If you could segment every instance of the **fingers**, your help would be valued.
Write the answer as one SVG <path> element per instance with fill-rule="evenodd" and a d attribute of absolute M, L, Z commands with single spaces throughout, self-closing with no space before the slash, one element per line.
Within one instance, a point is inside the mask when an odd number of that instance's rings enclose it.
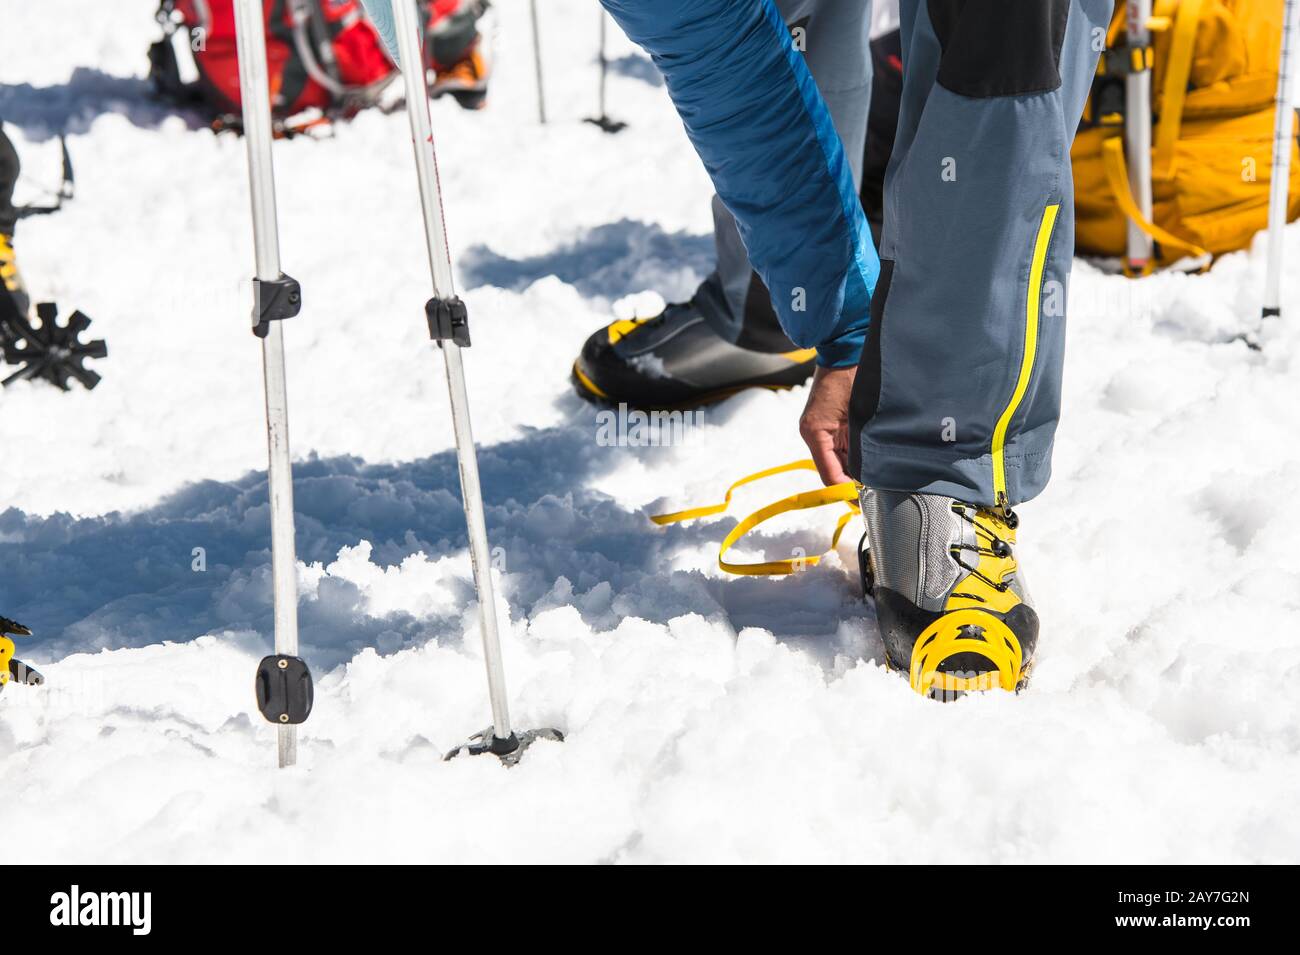
<path fill-rule="evenodd" d="M 808 446 L 821 479 L 828 486 L 850 482 L 847 472 L 848 426 L 848 407 L 856 368 L 830 369 L 818 367 L 815 372 L 807 403 L 800 421 L 800 435 Z"/>
<path fill-rule="evenodd" d="M 845 471 L 846 462 L 842 448 L 836 448 L 836 432 L 841 429 L 837 428 L 832 430 L 811 430 L 803 432 L 803 437 L 810 450 L 812 459 L 824 484 L 828 486 L 844 483 L 850 480 Z"/>

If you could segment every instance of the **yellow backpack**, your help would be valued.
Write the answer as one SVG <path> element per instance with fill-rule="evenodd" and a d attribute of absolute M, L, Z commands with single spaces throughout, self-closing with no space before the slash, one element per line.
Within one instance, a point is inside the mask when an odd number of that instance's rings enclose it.
<path fill-rule="evenodd" d="M 1103 57 L 1072 152 L 1075 186 L 1077 248 L 1083 254 L 1123 256 L 1130 218 L 1156 241 L 1156 259 L 1163 265 L 1187 255 L 1221 254 L 1247 247 L 1255 233 L 1267 227 L 1275 110 L 1284 8 L 1282 0 L 1157 0 L 1153 7 L 1152 150 L 1153 222 L 1144 220 L 1130 190 L 1123 148 L 1123 59 L 1138 53 L 1123 49 L 1124 3 L 1119 1 L 1107 38 L 1108 54 Z M 1300 156 L 1293 131 L 1287 221 L 1300 217 Z"/>

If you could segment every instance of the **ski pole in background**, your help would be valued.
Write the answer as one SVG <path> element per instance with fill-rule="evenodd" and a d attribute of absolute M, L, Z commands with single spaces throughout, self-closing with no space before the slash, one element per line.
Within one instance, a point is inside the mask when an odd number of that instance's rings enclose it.
<path fill-rule="evenodd" d="M 236 26 L 244 131 L 247 148 L 256 266 L 254 286 L 253 332 L 262 340 L 268 455 L 268 487 L 271 517 L 275 655 L 265 657 L 258 666 L 256 685 L 258 705 L 265 718 L 277 725 L 279 767 L 295 765 L 297 752 L 296 726 L 308 717 L 312 703 L 312 682 L 307 666 L 298 656 L 297 594 L 292 475 L 290 454 L 282 321 L 299 314 L 302 296 L 298 282 L 281 272 L 275 187 L 271 148 L 272 136 L 263 0 L 235 0 Z"/>
<path fill-rule="evenodd" d="M 1280 289 L 1283 252 L 1283 229 L 1287 220 L 1290 165 L 1295 117 L 1291 102 L 1294 94 L 1296 48 L 1300 41 L 1300 0 L 1285 0 L 1282 44 L 1279 70 L 1270 190 L 1270 205 L 1268 229 L 1265 290 L 1262 313 L 1265 318 L 1280 315 L 1281 307 Z"/>
<path fill-rule="evenodd" d="M 420 22 L 415 0 L 393 0 L 394 23 L 416 165 L 433 290 L 425 311 L 431 336 L 442 351 L 446 371 L 471 560 L 479 604 L 481 630 L 493 725 L 447 755 L 492 753 L 510 765 L 517 761 L 527 746 L 537 738 L 562 739 L 560 732 L 548 729 L 514 732 L 510 721 L 490 559 L 475 446 L 473 439 L 461 348 L 471 345 L 465 304 L 455 295 L 420 47 Z"/>
<path fill-rule="evenodd" d="M 1126 41 L 1130 58 L 1136 51 L 1141 58 L 1140 63 L 1134 57 L 1125 80 L 1125 150 L 1127 155 L 1131 191 L 1146 222 L 1151 222 L 1153 213 L 1152 178 L 1151 50 L 1151 37 L 1149 26 L 1152 10 L 1151 0 L 1127 0 L 1126 19 Z M 1150 271 L 1153 257 L 1152 238 L 1130 218 L 1127 225 L 1126 272 L 1133 275 L 1142 275 Z"/>
<path fill-rule="evenodd" d="M 606 105 L 606 92 L 608 65 L 606 37 L 607 14 L 603 7 L 599 9 L 600 23 L 599 35 L 600 39 L 599 62 L 600 67 L 599 80 L 599 116 L 592 118 L 586 118 L 586 122 L 594 124 L 607 133 L 617 133 L 626 127 L 627 123 L 611 119 L 607 114 Z"/>
<path fill-rule="evenodd" d="M 539 117 L 540 124 L 546 124 L 542 59 L 538 17 L 536 0 L 529 0 L 536 76 Z"/>

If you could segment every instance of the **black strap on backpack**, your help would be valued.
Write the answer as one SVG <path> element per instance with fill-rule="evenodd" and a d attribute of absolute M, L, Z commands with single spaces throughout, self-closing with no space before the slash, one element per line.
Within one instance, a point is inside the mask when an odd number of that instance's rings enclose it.
<path fill-rule="evenodd" d="M 285 18 L 286 0 L 272 0 L 269 33 L 284 43 L 288 49 L 289 55 L 283 67 L 279 89 L 272 89 L 275 105 L 287 111 L 302 93 L 307 84 L 309 77 L 295 41 L 294 28 Z"/>
<path fill-rule="evenodd" d="M 174 18 L 174 0 L 162 0 L 155 17 L 163 29 L 163 37 L 151 45 L 148 52 L 150 67 L 148 79 L 156 95 L 172 101 L 187 100 L 194 92 L 183 82 L 174 45 L 174 36 L 177 31 L 177 24 Z"/>

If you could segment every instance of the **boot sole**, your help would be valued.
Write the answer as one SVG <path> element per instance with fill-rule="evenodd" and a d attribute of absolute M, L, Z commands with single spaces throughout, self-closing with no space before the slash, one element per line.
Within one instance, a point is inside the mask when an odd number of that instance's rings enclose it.
<path fill-rule="evenodd" d="M 718 403 L 744 391 L 757 388 L 776 392 L 787 391 L 804 384 L 806 380 L 794 383 L 775 383 L 756 381 L 704 393 L 696 397 L 675 403 L 643 403 L 614 398 L 603 391 L 581 371 L 575 361 L 571 371 L 570 379 L 577 394 L 592 404 L 613 408 L 625 403 L 629 408 L 650 411 L 688 410 Z"/>
<path fill-rule="evenodd" d="M 939 702 L 953 702 L 973 691 L 947 691 L 932 686 L 925 698 Z M 1020 671 L 1014 693 L 1018 695 L 1029 688 L 1034 662 L 1033 658 L 1024 664 Z M 891 660 L 887 651 L 884 655 L 884 665 L 888 671 L 897 675 L 910 684 L 908 667 L 899 667 Z M 996 669 L 978 673 L 975 678 L 982 679 L 987 678 L 995 684 L 986 690 L 974 691 L 983 693 L 996 689 Z"/>

